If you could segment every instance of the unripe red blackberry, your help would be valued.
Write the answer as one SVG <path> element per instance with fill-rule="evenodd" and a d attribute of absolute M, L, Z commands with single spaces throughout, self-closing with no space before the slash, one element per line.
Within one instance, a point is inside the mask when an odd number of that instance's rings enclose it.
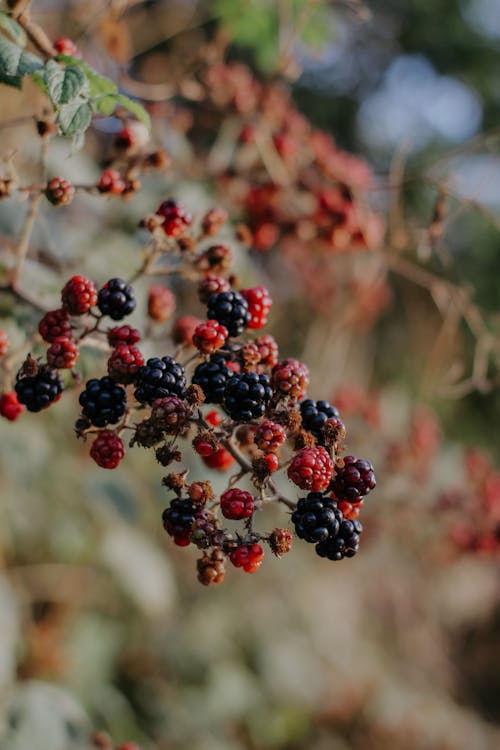
<path fill-rule="evenodd" d="M 25 405 L 29 412 L 38 412 L 46 408 L 59 399 L 63 390 L 63 384 L 57 371 L 52 369 L 47 366 L 41 366 L 34 375 L 23 376 L 21 370 L 17 375 L 17 381 L 15 385 L 15 389 L 19 402 Z"/>
<path fill-rule="evenodd" d="M 203 322 L 201 319 L 192 315 L 185 315 L 178 318 L 175 322 L 172 328 L 171 335 L 173 342 L 177 344 L 187 344 L 192 345 L 192 338 L 197 326 Z"/>
<path fill-rule="evenodd" d="M 150 137 L 148 128 L 142 123 L 137 121 L 131 121 L 116 134 L 114 141 L 115 148 L 126 153 L 134 153 L 138 151 L 148 144 Z"/>
<path fill-rule="evenodd" d="M 234 464 L 235 460 L 229 451 L 225 447 L 221 446 L 212 456 L 203 456 L 202 460 L 209 468 L 224 472 L 226 471 Z"/>
<path fill-rule="evenodd" d="M 107 335 L 109 346 L 116 347 L 120 344 L 124 344 L 133 345 L 137 343 L 141 340 L 141 335 L 138 330 L 128 325 L 122 325 L 124 326 L 115 327 L 108 330 Z"/>
<path fill-rule="evenodd" d="M 249 372 L 241 374 L 234 373 L 227 383 L 224 393 L 223 406 L 232 419 L 239 422 L 247 422 L 262 417 L 271 398 L 272 392 L 267 375 Z"/>
<path fill-rule="evenodd" d="M 274 528 L 269 537 L 269 545 L 272 552 L 276 557 L 280 558 L 291 550 L 293 538 L 292 534 L 287 528 Z"/>
<path fill-rule="evenodd" d="M 221 424 L 222 420 L 222 415 L 218 412 L 214 410 L 212 410 L 205 415 L 205 419 L 207 423 L 213 426 L 218 426 Z"/>
<path fill-rule="evenodd" d="M 120 436 L 108 430 L 103 430 L 98 435 L 91 446 L 90 455 L 99 466 L 106 469 L 112 469 L 116 468 L 124 457 L 125 453 L 124 443 Z"/>
<path fill-rule="evenodd" d="M 267 453 L 263 459 L 265 463 L 267 469 L 269 473 L 276 472 L 279 467 L 279 460 L 275 453 Z"/>
<path fill-rule="evenodd" d="M 337 502 L 337 505 L 346 520 L 356 520 L 363 506 L 363 499 L 362 499 L 354 503 L 351 503 L 345 500 Z M 333 492 L 331 496 L 335 497 Z"/>
<path fill-rule="evenodd" d="M 19 402 L 16 391 L 4 392 L 0 397 L 0 415 L 10 421 L 15 421 L 26 408 Z"/>
<path fill-rule="evenodd" d="M 188 410 L 184 402 L 176 396 L 168 396 L 154 400 L 151 415 L 151 419 L 163 430 L 168 434 L 176 434 L 186 425 L 189 414 Z"/>
<path fill-rule="evenodd" d="M 163 222 L 161 226 L 165 234 L 170 237 L 175 239 L 183 236 L 187 231 L 192 221 L 192 216 L 182 204 L 172 199 L 170 199 L 161 203 L 156 212 L 157 215 L 163 218 Z"/>
<path fill-rule="evenodd" d="M 233 261 L 233 253 L 230 247 L 223 245 L 213 245 L 204 251 L 197 259 L 197 265 L 200 270 L 206 272 L 212 272 L 216 274 L 226 273 L 231 269 Z"/>
<path fill-rule="evenodd" d="M 293 358 L 289 358 L 281 361 L 273 367 L 271 375 L 271 384 L 277 395 L 281 397 L 286 397 L 293 401 L 300 400 L 304 395 L 309 384 L 309 371 L 305 364 Z"/>
<path fill-rule="evenodd" d="M 127 384 L 134 382 L 137 373 L 140 367 L 144 366 L 144 357 L 137 347 L 125 343 L 121 343 L 116 346 L 108 360 L 108 372 L 109 376 L 118 383 Z"/>
<path fill-rule="evenodd" d="M 202 457 L 207 457 L 212 456 L 219 450 L 220 446 L 212 433 L 208 432 L 201 432 L 193 438 L 192 444 L 196 453 Z"/>
<path fill-rule="evenodd" d="M 306 447 L 298 451 L 295 455 L 288 469 L 288 477 L 298 486 L 302 489 L 318 492 L 326 490 L 333 476 L 333 462 L 329 454 L 325 448 L 320 446 L 316 447 Z"/>
<path fill-rule="evenodd" d="M 103 194 L 120 195 L 125 191 L 126 184 L 117 170 L 109 168 L 104 170 L 99 179 L 97 186 L 98 191 Z"/>
<path fill-rule="evenodd" d="M 234 337 L 239 336 L 246 328 L 250 319 L 250 314 L 248 310 L 248 304 L 238 292 L 234 292 L 228 291 L 212 296 L 209 300 L 207 308 L 207 318 L 216 320 L 228 330 L 229 336 Z"/>
<path fill-rule="evenodd" d="M 47 363 L 52 367 L 59 369 L 72 369 L 77 361 L 79 354 L 79 350 L 77 344 L 71 339 L 64 337 L 60 337 L 55 339 L 47 351 Z"/>
<path fill-rule="evenodd" d="M 276 244 L 279 238 L 279 230 L 275 223 L 268 222 L 264 222 L 256 226 L 253 232 L 253 244 L 255 248 L 260 251 L 267 251 Z"/>
<path fill-rule="evenodd" d="M 271 451 L 275 451 L 286 441 L 286 435 L 285 431 L 281 425 L 275 423 L 268 419 L 265 419 L 259 426 L 255 434 L 255 442 L 259 449 L 265 452 Z"/>
<path fill-rule="evenodd" d="M 0 357 L 5 355 L 7 352 L 9 348 L 10 343 L 9 338 L 6 332 L 2 329 L 0 329 Z"/>
<path fill-rule="evenodd" d="M 138 402 L 152 404 L 156 399 L 172 395 L 183 397 L 185 393 L 186 381 L 184 367 L 169 356 L 160 358 L 156 357 L 148 359 L 146 363 L 139 370 L 136 377 L 136 387 L 134 395 Z"/>
<path fill-rule="evenodd" d="M 148 294 L 148 314 L 151 319 L 157 322 L 165 322 L 173 316 L 176 308 L 176 301 L 175 296 L 169 288 L 161 285 L 154 285 L 150 287 Z"/>
<path fill-rule="evenodd" d="M 207 213 L 202 220 L 202 228 L 204 236 L 213 236 L 217 234 L 219 230 L 227 220 L 228 216 L 226 211 L 219 207 L 215 207 L 207 212 Z"/>
<path fill-rule="evenodd" d="M 264 286 L 258 286 L 253 288 L 240 290 L 241 294 L 247 302 L 251 318 L 248 324 L 248 328 L 257 329 L 265 327 L 268 321 L 268 317 L 272 304 L 272 300 L 268 291 Z"/>
<path fill-rule="evenodd" d="M 231 488 L 223 493 L 220 498 L 220 507 L 223 516 L 230 520 L 242 520 L 248 518 L 253 514 L 255 505 L 253 496 L 250 493 L 237 488 Z"/>
<path fill-rule="evenodd" d="M 350 455 L 343 458 L 343 466 L 336 469 L 335 478 L 332 484 L 332 488 L 338 500 L 346 500 L 350 502 L 356 502 L 368 494 L 376 485 L 376 480 L 373 467 L 369 461 L 362 459 L 358 459 Z"/>
<path fill-rule="evenodd" d="M 231 287 L 229 281 L 222 277 L 214 274 L 207 274 L 199 283 L 198 291 L 199 299 L 203 304 L 207 304 L 211 296 L 215 294 L 221 294 L 219 293 L 230 291 Z"/>
<path fill-rule="evenodd" d="M 71 315 L 82 315 L 88 312 L 97 302 L 97 291 L 93 282 L 89 279 L 81 275 L 75 275 L 65 285 L 62 290 L 61 295 L 63 309 Z"/>
<path fill-rule="evenodd" d="M 210 554 L 206 553 L 197 561 L 198 581 L 204 585 L 219 584 L 223 582 L 225 575 L 225 566 L 223 553 L 218 549 L 214 549 Z"/>
<path fill-rule="evenodd" d="M 264 555 L 264 552 L 262 548 L 259 544 L 254 544 L 250 545 L 242 545 L 233 550 L 229 553 L 229 557 L 232 563 L 235 567 L 242 567 L 245 572 L 250 573 L 254 573 L 261 566 Z"/>
<path fill-rule="evenodd" d="M 110 317 L 117 322 L 133 312 L 136 306 L 135 294 L 132 286 L 128 284 L 121 278 L 112 278 L 99 290 L 97 304 L 102 314 Z"/>
<path fill-rule="evenodd" d="M 51 343 L 60 337 L 71 338 L 72 333 L 71 328 L 69 315 L 67 311 L 63 309 L 58 309 L 45 313 L 38 325 L 38 330 L 44 341 Z"/>
<path fill-rule="evenodd" d="M 58 177 L 54 177 L 49 182 L 45 190 L 45 194 L 50 203 L 55 206 L 62 206 L 69 205 L 72 201 L 76 193 L 74 186 L 66 179 Z"/>
<path fill-rule="evenodd" d="M 263 335 L 254 340 L 254 343 L 257 347 L 260 354 L 260 364 L 269 367 L 274 367 L 278 362 L 278 345 L 273 336 L 271 335 Z"/>
<path fill-rule="evenodd" d="M 209 320 L 197 326 L 193 336 L 193 345 L 203 354 L 212 354 L 223 346 L 228 336 L 228 331 L 226 327 L 215 320 Z"/>
<path fill-rule="evenodd" d="M 53 42 L 55 43 L 53 45 L 57 53 L 61 55 L 70 56 L 74 57 L 77 53 L 77 46 L 73 40 L 69 38 L 60 38 Z"/>
<path fill-rule="evenodd" d="M 91 423 L 98 427 L 103 427 L 110 423 L 115 424 L 122 417 L 125 412 L 126 406 L 126 391 L 111 378 L 107 376 L 100 379 L 93 378 L 86 383 L 85 390 L 79 395 L 79 403 L 83 407 L 82 411 L 83 415 L 89 419 Z"/>

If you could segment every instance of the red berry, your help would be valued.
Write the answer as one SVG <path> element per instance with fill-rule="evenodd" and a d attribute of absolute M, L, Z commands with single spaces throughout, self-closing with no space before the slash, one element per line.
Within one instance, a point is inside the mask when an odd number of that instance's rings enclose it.
<path fill-rule="evenodd" d="M 11 421 L 16 421 L 20 414 L 25 410 L 25 406 L 19 403 L 16 391 L 14 391 L 4 393 L 0 397 L 0 415 Z"/>
<path fill-rule="evenodd" d="M 278 469 L 279 465 L 279 460 L 275 453 L 269 453 L 264 456 L 265 463 L 270 473 L 274 472 Z"/>
<path fill-rule="evenodd" d="M 69 369 L 73 368 L 79 356 L 79 352 L 77 344 L 71 339 L 64 337 L 60 337 L 55 339 L 47 351 L 47 363 L 52 367 L 59 369 Z"/>
<path fill-rule="evenodd" d="M 253 288 L 242 290 L 240 292 L 242 296 L 246 299 L 251 317 L 248 327 L 255 329 L 263 328 L 268 323 L 267 318 L 272 305 L 272 300 L 267 289 L 261 285 Z"/>
<path fill-rule="evenodd" d="M 38 327 L 39 333 L 46 342 L 51 343 L 60 337 L 71 338 L 71 326 L 68 312 L 63 309 L 57 309 L 46 313 L 39 322 Z"/>
<path fill-rule="evenodd" d="M 347 501 L 339 501 L 337 505 L 346 520 L 354 520 L 358 517 L 363 505 L 363 500 L 359 500 L 361 501 L 355 503 L 351 503 Z"/>
<path fill-rule="evenodd" d="M 119 383 L 126 384 L 133 382 L 138 370 L 144 363 L 144 357 L 136 346 L 123 343 L 121 343 L 116 346 L 108 360 L 108 375 Z"/>
<path fill-rule="evenodd" d="M 183 205 L 171 199 L 169 199 L 161 204 L 155 213 L 164 219 L 162 226 L 164 233 L 168 236 L 174 238 L 179 238 L 185 234 L 192 221 L 192 218 Z"/>
<path fill-rule="evenodd" d="M 232 488 L 222 493 L 220 500 L 221 511 L 224 517 L 230 520 L 240 520 L 248 518 L 254 513 L 254 498 L 250 493 L 236 488 Z"/>
<path fill-rule="evenodd" d="M 97 184 L 97 188 L 100 193 L 108 193 L 114 195 L 121 195 L 124 191 L 126 187 L 126 184 L 117 170 L 108 167 L 101 175 L 98 183 Z"/>
<path fill-rule="evenodd" d="M 210 320 L 197 326 L 192 339 L 193 343 L 200 352 L 204 354 L 211 354 L 223 346 L 228 336 L 228 331 L 226 327 L 215 320 Z"/>
<path fill-rule="evenodd" d="M 255 436 L 255 442 L 259 449 L 266 452 L 269 451 L 275 451 L 286 441 L 286 435 L 285 431 L 281 425 L 275 423 L 268 419 L 264 419 L 257 429 Z"/>
<path fill-rule="evenodd" d="M 210 425 L 214 426 L 218 426 L 221 424 L 222 420 L 222 415 L 218 412 L 214 410 L 209 412 L 205 415 L 205 419 Z"/>
<path fill-rule="evenodd" d="M 264 552 L 262 548 L 259 544 L 254 544 L 250 545 L 242 545 L 233 550 L 229 553 L 229 557 L 232 563 L 235 567 L 242 567 L 245 572 L 252 573 L 256 571 L 261 565 L 264 556 Z"/>
<path fill-rule="evenodd" d="M 99 466 L 106 469 L 112 469 L 116 468 L 124 457 L 125 453 L 125 449 L 121 437 L 112 432 L 107 430 L 102 430 L 99 434 L 91 446 L 90 455 Z"/>
<path fill-rule="evenodd" d="M 128 325 L 116 327 L 109 330 L 107 334 L 108 342 L 114 348 L 120 344 L 127 344 L 131 345 L 135 344 L 141 340 L 141 335 L 138 330 Z"/>
<path fill-rule="evenodd" d="M 235 460 L 228 450 L 222 446 L 211 456 L 203 457 L 204 463 L 210 468 L 222 471 L 227 471 L 233 464 Z"/>
<path fill-rule="evenodd" d="M 9 348 L 10 343 L 9 338 L 7 334 L 4 330 L 0 329 L 0 357 L 5 355 L 7 352 Z"/>
<path fill-rule="evenodd" d="M 131 121 L 116 134 L 114 142 L 116 148 L 121 151 L 129 152 L 133 152 L 138 150 L 145 146 L 149 141 L 149 132 L 147 127 L 138 121 Z"/>
<path fill-rule="evenodd" d="M 274 367 L 278 361 L 278 345 L 273 336 L 266 334 L 255 339 L 254 343 L 258 348 L 260 355 L 260 364 L 270 367 Z"/>
<path fill-rule="evenodd" d="M 281 396 L 287 397 L 293 401 L 299 400 L 304 396 L 309 384 L 309 371 L 305 364 L 293 358 L 289 358 L 281 361 L 273 368 L 271 375 L 271 384 L 274 390 Z"/>
<path fill-rule="evenodd" d="M 264 222 L 256 227 L 253 234 L 253 244 L 256 249 L 262 251 L 269 250 L 278 241 L 279 235 L 279 229 L 275 224 L 268 222 Z"/>
<path fill-rule="evenodd" d="M 159 285 L 154 285 L 150 287 L 148 295 L 148 314 L 151 319 L 157 322 L 164 322 L 173 316 L 176 308 L 176 301 L 175 296 L 169 288 Z"/>
<path fill-rule="evenodd" d="M 214 444 L 214 443 L 200 436 L 194 438 L 192 443 L 196 453 L 202 457 L 206 457 L 213 456 L 217 452 L 218 448 Z"/>
<path fill-rule="evenodd" d="M 333 475 L 333 462 L 329 454 L 326 449 L 321 447 L 306 447 L 298 451 L 294 457 L 288 469 L 288 477 L 298 486 L 302 489 L 317 492 L 321 492 L 327 489 Z"/>
<path fill-rule="evenodd" d="M 62 55 L 71 56 L 75 56 L 77 52 L 77 47 L 74 41 L 69 38 L 60 38 L 55 41 L 53 45 L 58 54 Z"/>
<path fill-rule="evenodd" d="M 200 300 L 203 304 L 207 304 L 209 299 L 213 295 L 228 291 L 230 291 L 231 287 L 230 283 L 222 277 L 214 274 L 208 274 L 199 282 L 198 292 Z"/>
<path fill-rule="evenodd" d="M 201 319 L 191 315 L 185 315 L 178 318 L 173 325 L 171 335 L 175 344 L 188 344 L 192 345 L 192 338 L 197 326 L 202 323 Z"/>
<path fill-rule="evenodd" d="M 81 315 L 87 313 L 97 302 L 97 291 L 93 282 L 89 279 L 81 275 L 76 275 L 69 280 L 64 287 L 61 294 L 62 306 L 70 315 Z"/>
<path fill-rule="evenodd" d="M 51 203 L 55 206 L 60 206 L 69 205 L 72 201 L 76 192 L 74 186 L 66 179 L 58 177 L 55 177 L 50 180 L 46 187 L 45 194 L 50 203 Z"/>

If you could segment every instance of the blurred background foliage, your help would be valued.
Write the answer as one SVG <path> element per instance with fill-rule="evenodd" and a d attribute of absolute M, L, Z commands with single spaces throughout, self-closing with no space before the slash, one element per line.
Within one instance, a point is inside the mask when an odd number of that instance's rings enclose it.
<path fill-rule="evenodd" d="M 108 474 L 94 466 L 72 433 L 78 398 L 69 396 L 48 412 L 1 425 L 0 650 L 0 750 L 88 750 L 92 728 L 107 730 L 117 743 L 134 740 L 148 750 L 357 750 L 492 750 L 500 745 L 500 616 L 498 555 L 457 553 L 439 496 L 445 490 L 462 491 L 468 482 L 462 447 L 477 444 L 498 457 L 495 347 L 488 351 L 488 381 L 457 399 L 442 395 L 439 370 L 424 365 L 437 336 L 439 286 L 422 287 L 403 275 L 391 275 L 391 303 L 369 327 L 346 331 L 307 297 L 297 279 L 284 272 L 279 252 L 249 256 L 238 246 L 238 271 L 244 283 L 267 283 L 276 301 L 271 326 L 284 355 L 303 356 L 312 370 L 313 398 L 344 396 L 352 451 L 374 460 L 380 485 L 365 511 L 365 539 L 358 557 L 337 565 L 325 563 L 298 543 L 285 560 L 269 559 L 254 577 L 232 569 L 222 587 L 207 591 L 194 580 L 194 552 L 169 545 L 159 521 L 167 496 L 160 486 L 162 472 L 146 452 L 131 451 L 118 471 Z M 386 246 L 411 247 L 417 265 L 469 292 L 486 316 L 486 331 L 494 338 L 499 308 L 500 159 L 498 155 L 500 2 L 496 0 L 404 0 L 381 2 L 290 0 L 150 0 L 146 2 L 63 2 L 39 0 L 32 10 L 51 37 L 74 37 L 88 62 L 121 84 L 128 95 L 145 96 L 154 122 L 153 138 L 174 157 L 173 172 L 145 179 L 142 191 L 128 203 L 106 203 L 84 194 L 68 210 L 51 212 L 37 224 L 36 244 L 68 267 L 103 279 L 118 268 L 123 276 L 135 270 L 143 240 L 137 223 L 165 197 L 175 195 L 197 213 L 232 198 L 206 162 L 218 133 L 196 98 L 203 71 L 200 48 L 249 65 L 260 80 L 285 81 L 298 107 L 314 125 L 331 133 L 339 146 L 366 158 L 376 173 L 368 202 L 387 217 Z M 119 123 L 106 117 L 91 131 L 84 151 L 68 159 L 67 143 L 56 143 L 50 154 L 50 170 L 82 184 L 99 176 L 99 157 Z M 27 169 L 35 163 L 37 146 L 21 128 L 3 128 L 1 152 L 16 151 Z M 460 323 L 461 340 L 441 341 L 444 364 L 471 362 L 476 338 Z M 37 94 L 28 88 L 21 93 L 2 91 L 5 120 L 30 112 Z M 0 228 L 3 239 L 17 236 L 26 209 L 12 202 L 0 204 Z M 0 313 L 13 342 L 21 342 L 21 330 L 36 326 L 36 315 L 21 307 L 13 319 L 7 305 Z M 425 243 L 440 189 L 447 199 L 436 250 Z M 56 300 L 55 280 L 27 267 L 26 285 L 43 283 Z M 462 526 L 480 522 L 481 508 L 470 505 L 456 511 Z M 415 414 L 425 415 L 422 448 L 415 449 Z M 173 289 L 192 313 L 201 314 L 187 288 Z M 354 391 L 373 411 L 356 413 Z M 204 477 L 202 465 L 193 457 L 192 476 Z M 89 352 L 83 367 L 94 373 L 97 362 Z M 354 260 L 362 277 L 367 253 Z M 431 406 L 442 420 L 443 441 L 431 411 Z M 145 325 L 145 314 L 138 311 L 133 323 Z M 145 308 L 146 285 L 137 290 Z"/>

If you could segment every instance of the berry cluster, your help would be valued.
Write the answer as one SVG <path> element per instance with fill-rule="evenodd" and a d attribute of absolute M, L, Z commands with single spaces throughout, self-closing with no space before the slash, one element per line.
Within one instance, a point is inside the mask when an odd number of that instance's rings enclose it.
<path fill-rule="evenodd" d="M 201 218 L 201 230 L 182 206 L 169 198 L 143 223 L 153 236 L 153 251 L 145 267 L 166 256 L 174 268 L 189 269 L 186 277 L 194 280 L 206 312 L 205 320 L 184 315 L 171 325 L 171 340 L 178 344 L 177 351 L 144 358 L 138 346 L 142 334 L 127 323 L 103 329 L 104 320 L 121 321 L 135 310 L 137 303 L 134 287 L 121 278 L 111 278 L 98 289 L 90 279 L 76 274 L 62 287 L 61 308 L 44 313 L 37 330 L 48 346 L 46 361 L 29 356 L 17 373 L 14 391 L 1 395 L 0 414 L 13 421 L 25 406 L 30 411 L 41 411 L 60 397 L 64 386 L 59 372 L 76 367 L 81 342 L 107 350 L 107 374 L 87 379 L 78 397 L 82 412 L 75 425 L 78 437 L 91 438 L 90 456 L 100 468 L 114 470 L 125 457 L 125 430 L 130 430 L 130 444 L 153 450 L 158 463 L 165 468 L 182 460 L 186 450 L 192 449 L 199 458 L 203 473 L 210 469 L 221 472 L 238 467 L 218 498 L 207 480 L 188 482 L 187 471 L 170 471 L 162 481 L 173 495 L 163 513 L 163 526 L 176 545 L 197 547 L 203 553 L 197 564 L 198 578 L 205 586 L 223 581 L 226 562 L 254 574 L 262 564 L 265 544 L 277 558 L 290 551 L 293 531 L 280 527 L 267 532 L 256 531 L 253 519 L 273 501 L 289 508 L 297 537 L 315 544 L 318 555 L 335 561 L 356 554 L 361 528 L 357 519 L 365 497 L 376 485 L 370 462 L 341 454 L 346 430 L 337 408 L 326 401 L 305 398 L 310 376 L 305 364 L 293 358 L 280 359 L 277 342 L 267 333 L 252 339 L 252 332 L 264 326 L 272 304 L 268 290 L 261 286 L 238 290 L 231 269 L 232 251 L 226 245 L 203 245 L 206 238 L 215 236 L 225 217 L 213 211 Z M 149 319 L 160 326 L 168 323 L 177 306 L 172 290 L 165 286 L 152 285 L 145 300 Z M 281 493 L 275 482 L 278 472 L 283 472 L 297 489 L 310 493 L 297 502 Z M 0 336 L 0 351 L 7 352 L 8 341 Z M 65 381 L 74 387 L 78 377 Z"/>

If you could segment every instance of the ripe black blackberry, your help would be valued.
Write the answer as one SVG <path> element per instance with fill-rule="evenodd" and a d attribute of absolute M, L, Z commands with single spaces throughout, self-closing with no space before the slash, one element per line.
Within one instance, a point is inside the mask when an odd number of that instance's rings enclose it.
<path fill-rule="evenodd" d="M 359 548 L 360 535 L 362 531 L 362 524 L 357 520 L 344 520 L 340 524 L 337 536 L 329 537 L 316 545 L 316 553 L 321 557 L 325 557 L 333 561 L 341 560 L 345 557 L 351 557 L 355 555 Z"/>
<path fill-rule="evenodd" d="M 305 541 L 316 544 L 336 537 L 344 517 L 331 498 L 325 497 L 321 492 L 311 492 L 306 497 L 299 500 L 296 508 L 291 517 L 297 536 Z"/>
<path fill-rule="evenodd" d="M 319 440 L 322 438 L 322 429 L 326 421 L 330 418 L 334 417 L 338 418 L 340 415 L 338 409 L 325 400 L 320 400 L 316 401 L 312 399 L 306 399 L 300 403 L 300 409 L 303 428 L 309 431 Z"/>
<path fill-rule="evenodd" d="M 362 459 L 357 459 L 353 456 L 349 455 L 343 458 L 344 464 L 343 468 L 337 468 L 335 476 L 331 486 L 338 500 L 346 500 L 350 502 L 355 502 L 368 494 L 376 485 L 376 480 L 373 467 L 369 461 Z"/>
<path fill-rule="evenodd" d="M 117 321 L 132 313 L 136 306 L 135 294 L 133 288 L 123 280 L 119 278 L 112 278 L 99 290 L 97 304 L 99 309 L 103 314 L 108 316 Z"/>
<path fill-rule="evenodd" d="M 164 527 L 168 534 L 173 537 L 178 544 L 189 544 L 189 537 L 194 525 L 196 512 L 193 504 L 191 500 L 177 498 L 172 500 L 169 507 L 163 511 L 162 518 Z"/>
<path fill-rule="evenodd" d="M 134 395 L 137 400 L 142 403 L 147 403 L 151 405 L 155 399 L 173 395 L 183 398 L 186 386 L 186 381 L 184 367 L 169 356 L 159 358 L 151 358 L 138 370 L 135 381 L 136 385 L 136 389 Z"/>
<path fill-rule="evenodd" d="M 239 336 L 246 329 L 251 317 L 247 302 L 240 293 L 233 291 L 229 291 L 214 295 L 209 298 L 207 310 L 207 318 L 215 320 L 226 327 L 231 337 Z"/>
<path fill-rule="evenodd" d="M 60 397 L 64 387 L 60 377 L 56 370 L 46 366 L 41 366 L 36 374 L 23 377 L 18 373 L 18 378 L 15 385 L 15 389 L 19 403 L 24 404 L 29 411 L 34 412 L 38 412 L 46 408 Z"/>
<path fill-rule="evenodd" d="M 82 407 L 82 413 L 97 427 L 101 427 L 118 422 L 125 412 L 126 406 L 126 390 L 120 386 L 110 377 L 106 376 L 99 379 L 93 378 L 86 383 L 85 390 L 80 394 L 79 402 Z"/>
<path fill-rule="evenodd" d="M 245 422 L 262 417 L 272 397 L 272 389 L 267 375 L 252 372 L 234 373 L 226 385 L 223 404 L 224 408 L 233 420 L 240 422 Z"/>
<path fill-rule="evenodd" d="M 196 367 L 192 379 L 192 383 L 201 387 L 205 396 L 206 403 L 222 403 L 224 395 L 225 388 L 231 375 L 231 371 L 226 364 L 226 359 L 224 355 L 216 353 L 210 357 L 207 361 L 203 362 Z"/>

